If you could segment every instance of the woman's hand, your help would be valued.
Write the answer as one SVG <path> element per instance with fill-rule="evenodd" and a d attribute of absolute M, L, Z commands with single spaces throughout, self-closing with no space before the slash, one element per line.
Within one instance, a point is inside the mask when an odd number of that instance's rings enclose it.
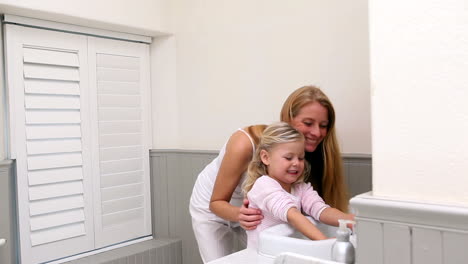
<path fill-rule="evenodd" d="M 248 208 L 249 201 L 247 199 L 243 199 L 243 204 L 240 209 L 238 218 L 241 227 L 246 230 L 252 230 L 256 229 L 259 224 L 261 223 L 261 219 L 263 219 L 263 216 L 260 209 Z"/>

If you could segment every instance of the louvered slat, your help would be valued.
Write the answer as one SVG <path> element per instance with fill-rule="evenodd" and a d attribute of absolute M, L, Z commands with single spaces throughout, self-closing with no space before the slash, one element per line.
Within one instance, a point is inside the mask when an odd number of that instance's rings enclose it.
<path fill-rule="evenodd" d="M 141 133 L 142 131 L 142 122 L 140 121 L 135 121 L 129 120 L 131 121 L 103 121 L 99 122 L 99 133 L 102 134 L 106 134 L 117 133 L 115 134 L 124 133 Z"/>
<path fill-rule="evenodd" d="M 143 154 L 141 150 L 141 146 L 131 146 L 129 147 L 123 147 L 101 148 L 100 151 L 100 160 L 103 161 L 108 161 L 126 159 L 138 158 L 142 158 Z"/>
<path fill-rule="evenodd" d="M 37 139 L 43 139 L 64 138 L 81 138 L 81 130 L 79 124 L 69 124 L 71 125 L 64 124 L 52 125 L 42 124 L 40 125 L 30 125 L 26 126 L 26 136 L 28 140 Z"/>
<path fill-rule="evenodd" d="M 136 197 L 126 198 L 112 201 L 104 202 L 102 204 L 102 212 L 104 215 L 118 212 L 130 210 L 135 208 L 139 208 L 143 207 L 143 204 L 144 200 L 143 196 L 138 196 Z"/>
<path fill-rule="evenodd" d="M 44 64 L 64 66 L 75 67 L 79 67 L 79 61 L 77 55 L 73 52 L 69 52 L 54 50 L 43 49 L 37 48 L 32 48 L 25 47 L 23 50 L 23 59 L 25 63 L 29 63 Z"/>
<path fill-rule="evenodd" d="M 82 158 L 81 153 L 64 153 L 62 154 L 54 154 L 39 156 L 30 156 L 27 158 L 28 170 L 50 169 L 53 168 L 61 168 L 77 166 L 82 166 Z"/>
<path fill-rule="evenodd" d="M 97 76 L 97 80 L 100 81 L 106 81 L 127 82 L 139 82 L 140 72 L 137 70 L 110 68 L 101 68 L 99 64 L 98 65 Z"/>
<path fill-rule="evenodd" d="M 67 95 L 80 95 L 79 83 L 74 81 L 60 81 L 46 80 L 34 79 L 30 79 L 24 81 L 25 89 L 25 93 L 34 94 L 46 94 Z"/>
<path fill-rule="evenodd" d="M 99 111 L 98 115 L 100 121 L 130 121 L 141 120 L 142 114 L 140 109 L 129 108 L 127 109 L 115 108 L 117 109 L 101 108 L 103 109 L 99 109 Z"/>
<path fill-rule="evenodd" d="M 103 215 L 103 225 L 107 227 L 109 227 L 134 220 L 141 220 L 141 219 L 144 215 L 144 209 L 142 208 L 136 208 L 138 209 L 129 210 L 115 213 L 106 215 Z"/>
<path fill-rule="evenodd" d="M 43 154 L 59 153 L 74 152 L 80 152 L 82 148 L 81 143 L 81 139 L 59 139 L 55 140 L 36 140 L 27 142 L 27 151 L 28 155 Z"/>
<path fill-rule="evenodd" d="M 62 226 L 51 229 L 47 229 L 31 233 L 31 242 L 32 246 L 37 246 L 43 244 L 59 241 L 76 237 L 81 236 L 86 234 L 85 229 L 85 225 L 82 223 L 75 224 Z"/>
<path fill-rule="evenodd" d="M 141 134 L 103 134 L 105 135 L 100 135 L 100 144 L 101 148 L 115 147 L 132 146 L 141 146 L 142 143 Z"/>
<path fill-rule="evenodd" d="M 26 124 L 36 124 L 40 125 L 45 124 L 73 124 L 80 123 L 81 119 L 80 112 L 75 110 L 71 111 L 36 111 L 26 110 L 25 114 L 26 120 Z"/>
<path fill-rule="evenodd" d="M 97 84 L 98 94 L 112 94 L 131 95 L 140 94 L 138 83 L 133 82 L 129 82 L 107 81 L 98 81 Z"/>
<path fill-rule="evenodd" d="M 106 188 L 102 188 L 102 191 L 101 198 L 103 202 L 108 201 L 114 200 L 131 197 L 140 196 L 142 193 L 143 188 L 142 184 L 133 184 L 131 185 L 126 185 L 114 187 Z"/>
<path fill-rule="evenodd" d="M 117 160 L 101 162 L 100 165 L 101 174 L 108 174 L 124 172 L 131 171 L 141 170 L 143 169 L 142 164 L 142 159 L 130 159 L 126 160 Z"/>
<path fill-rule="evenodd" d="M 84 200 L 82 195 L 75 195 L 73 196 L 68 196 L 56 198 L 45 200 L 32 201 L 30 204 L 30 215 L 33 216 L 69 210 L 79 208 L 84 208 Z"/>
<path fill-rule="evenodd" d="M 58 183 L 53 184 L 34 186 L 29 187 L 29 195 L 31 201 L 66 196 L 79 194 L 83 194 L 83 185 L 81 181 L 76 181 L 72 182 Z"/>
<path fill-rule="evenodd" d="M 59 96 L 37 95 L 25 95 L 25 108 L 28 109 L 80 109 L 80 98 L 77 96 Z"/>
<path fill-rule="evenodd" d="M 119 107 L 123 108 L 130 107 L 139 107 L 140 103 L 140 96 L 122 95 L 109 95 L 105 94 L 107 95 L 99 95 L 98 98 L 98 103 L 102 108 L 107 107 Z"/>
<path fill-rule="evenodd" d="M 143 172 L 144 171 L 131 171 L 133 172 L 128 172 L 112 174 L 102 175 L 101 178 L 101 187 L 104 188 L 112 187 L 117 186 L 133 184 L 142 182 Z"/>
<path fill-rule="evenodd" d="M 31 186 L 35 185 L 55 183 L 61 182 L 78 180 L 83 179 L 83 172 L 81 166 L 73 167 L 54 169 L 41 170 L 29 171 L 28 174 L 29 185 Z"/>
<path fill-rule="evenodd" d="M 54 228 L 74 223 L 79 223 L 84 221 L 84 211 L 81 209 L 77 209 L 75 210 L 71 210 L 54 213 L 36 216 L 31 217 L 31 230 L 36 231 L 48 228 Z"/>
<path fill-rule="evenodd" d="M 96 57 L 96 64 L 100 67 L 105 68 L 122 69 L 126 69 L 139 70 L 139 59 L 134 57 L 105 54 L 98 54 Z"/>
<path fill-rule="evenodd" d="M 78 68 L 48 65 L 32 64 L 24 64 L 24 77 L 27 79 L 41 79 L 54 80 L 75 81 L 79 81 L 79 70 Z"/>

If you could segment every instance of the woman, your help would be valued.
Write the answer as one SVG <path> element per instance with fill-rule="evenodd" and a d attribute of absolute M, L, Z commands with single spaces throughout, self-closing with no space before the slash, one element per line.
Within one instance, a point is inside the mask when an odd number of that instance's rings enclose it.
<path fill-rule="evenodd" d="M 234 252 L 233 240 L 237 237 L 245 246 L 246 238 L 243 228 L 247 230 L 255 229 L 262 219 L 261 213 L 258 209 L 247 208 L 248 201 L 243 201 L 241 186 L 244 180 L 246 171 L 255 151 L 255 147 L 265 127 L 264 125 L 254 125 L 235 132 L 221 150 L 218 157 L 213 160 L 199 175 L 194 187 L 190 203 L 190 211 L 192 218 L 192 224 L 203 261 L 207 262 Z M 312 86 L 306 86 L 298 89 L 289 96 L 283 105 L 280 120 L 290 124 L 304 135 L 305 141 L 306 160 L 311 164 L 311 171 L 306 181 L 311 183 L 314 188 L 325 201 L 329 205 L 345 212 L 347 211 L 348 198 L 344 182 L 341 157 L 335 133 L 335 112 L 329 99 L 319 88 Z"/>

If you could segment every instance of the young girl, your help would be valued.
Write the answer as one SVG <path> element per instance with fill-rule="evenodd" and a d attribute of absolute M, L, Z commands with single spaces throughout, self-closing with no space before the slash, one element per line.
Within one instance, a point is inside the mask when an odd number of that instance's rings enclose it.
<path fill-rule="evenodd" d="M 257 247 L 258 234 L 267 228 L 285 222 L 289 223 L 307 237 L 313 240 L 328 239 L 325 235 L 301 213 L 301 210 L 316 220 L 329 225 L 338 226 L 338 219 L 354 219 L 353 215 L 344 213 L 337 209 L 329 207 L 312 187 L 310 183 L 304 183 L 304 175 L 308 175 L 309 166 L 304 160 L 304 135 L 292 127 L 287 123 L 281 122 L 268 126 L 265 130 L 252 160 L 248 168 L 248 176 L 244 183 L 243 188 L 250 203 L 250 207 L 261 209 L 264 217 L 260 225 L 254 230 L 247 230 L 248 242 L 248 247 Z"/>

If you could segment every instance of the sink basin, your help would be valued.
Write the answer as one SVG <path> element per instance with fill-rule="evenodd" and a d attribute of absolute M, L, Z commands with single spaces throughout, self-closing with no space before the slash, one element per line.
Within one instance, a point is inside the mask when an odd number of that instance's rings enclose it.
<path fill-rule="evenodd" d="M 258 254 L 265 257 L 274 258 L 284 252 L 289 252 L 307 256 L 309 256 L 325 260 L 331 260 L 331 248 L 336 239 L 330 239 L 314 241 L 307 238 L 289 224 L 285 223 L 271 227 L 260 233 L 258 245 Z M 328 237 L 335 237 L 336 233 L 337 227 L 326 225 L 322 223 L 318 223 L 308 216 L 309 221 L 313 223 Z"/>

